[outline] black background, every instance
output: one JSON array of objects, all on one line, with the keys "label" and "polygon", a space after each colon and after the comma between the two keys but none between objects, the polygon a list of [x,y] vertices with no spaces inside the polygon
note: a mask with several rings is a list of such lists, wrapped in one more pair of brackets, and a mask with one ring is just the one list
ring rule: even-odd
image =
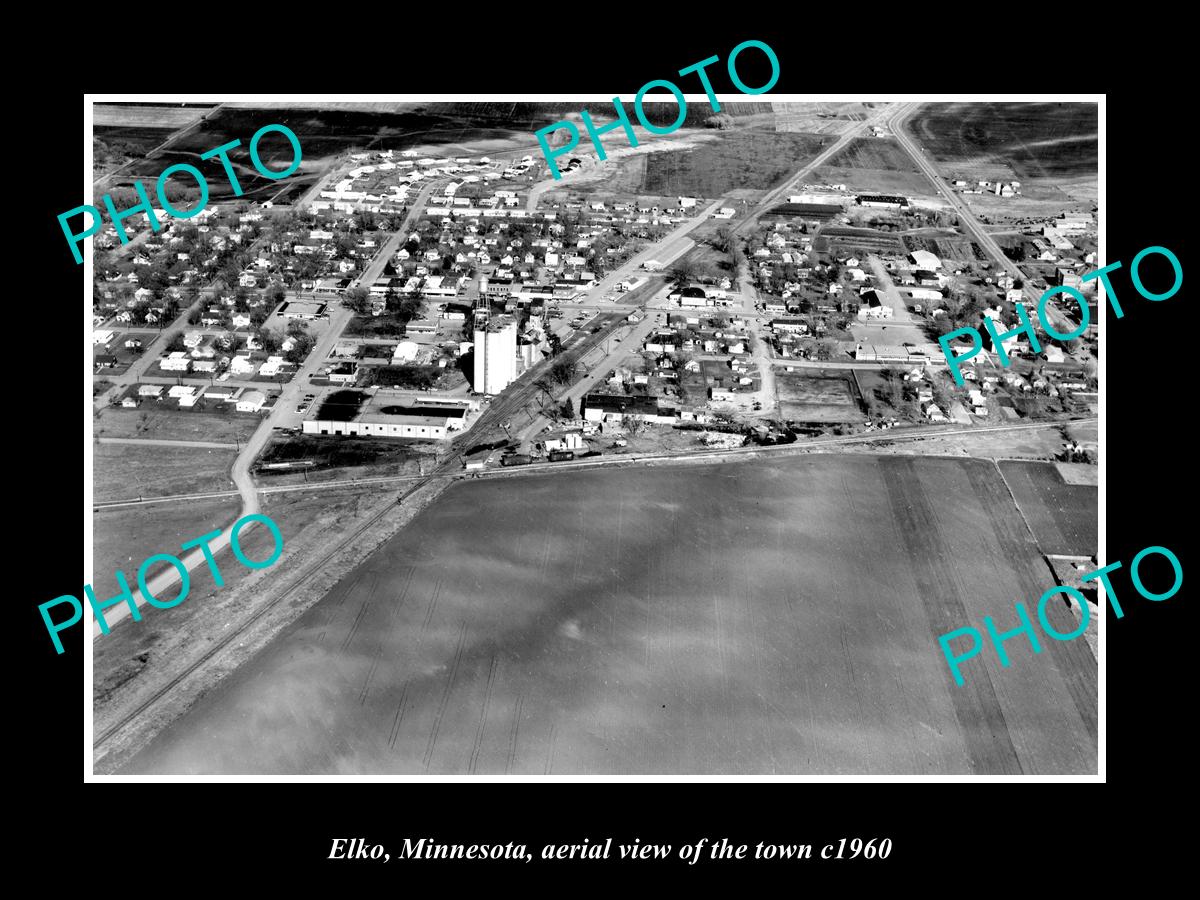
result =
[{"label": "black background", "polygon": [[[1042,23],[1041,32],[1004,20],[973,23],[922,11],[922,28],[877,21],[759,27],[725,11],[708,26],[658,28],[642,17],[609,33],[569,23],[577,9],[547,10],[537,27],[470,29],[437,14],[424,30],[407,27],[414,13],[391,12],[368,46],[325,44],[324,25],[252,31],[243,50],[209,46],[196,21],[180,26],[191,63],[137,53],[74,84],[23,84],[23,157],[10,162],[10,184],[21,198],[10,205],[9,248],[31,249],[8,258],[21,277],[10,279],[9,358],[35,377],[8,379],[23,411],[10,405],[10,514],[23,559],[10,566],[22,585],[9,599],[20,662],[9,666],[19,716],[12,745],[31,795],[20,816],[36,854],[80,854],[96,878],[171,874],[190,887],[227,886],[233,873],[276,884],[349,885],[368,876],[398,890],[420,886],[422,875],[496,883],[542,873],[644,880],[751,886],[755,875],[781,876],[785,891],[819,882],[918,885],[971,892],[1055,860],[1082,876],[1129,864],[1149,841],[1169,858],[1172,829],[1158,820],[1189,763],[1185,738],[1194,704],[1186,692],[1188,580],[1171,600],[1152,604],[1133,593],[1127,563],[1146,545],[1167,545],[1192,572],[1181,522],[1189,494],[1192,350],[1185,288],[1161,304],[1140,299],[1128,280],[1128,262],[1146,245],[1166,245],[1189,271],[1184,234],[1190,195],[1186,98],[1169,67],[1175,50],[1147,28]],[[1009,780],[1001,784],[491,783],[219,785],[84,784],[83,628],[68,636],[68,653],[55,656],[36,604],[81,589],[75,516],[86,503],[80,430],[91,404],[76,361],[82,267],[74,264],[55,217],[85,201],[81,170],[83,91],[211,92],[215,100],[235,92],[605,92],[629,101],[641,85],[716,53],[723,63],[710,69],[717,93],[733,92],[722,65],[732,46],[754,37],[776,50],[783,74],[772,93],[1107,93],[1106,256],[1126,263],[1113,279],[1126,316],[1106,319],[1107,558],[1126,563],[1113,578],[1126,618],[1107,618],[1106,744],[1101,753],[1110,790],[1101,797],[1094,786]],[[834,843],[842,837],[891,838],[895,847],[888,862],[751,864],[609,863],[332,863],[325,860],[333,837],[362,837],[395,848],[405,836],[457,843],[518,841],[531,845],[592,841],[681,843],[726,837],[733,843]],[[755,71],[756,50],[738,58],[745,83],[765,83],[768,70]],[[30,346],[15,338],[27,329],[41,334]]]}]

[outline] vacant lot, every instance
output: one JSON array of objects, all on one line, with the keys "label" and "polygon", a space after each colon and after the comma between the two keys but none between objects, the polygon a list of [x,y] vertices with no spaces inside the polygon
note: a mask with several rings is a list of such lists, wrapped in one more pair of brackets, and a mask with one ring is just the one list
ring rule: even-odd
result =
[{"label": "vacant lot", "polygon": [[123,766],[121,773],[522,773],[976,773],[1039,774],[1096,772],[1096,666],[1084,642],[1049,642],[1037,656],[1021,641],[1009,642],[1010,669],[985,652],[964,665],[965,686],[955,687],[936,637],[989,616],[1011,628],[1014,598],[1035,598],[1053,582],[990,461],[830,455],[697,466],[663,466],[460,482],[342,580],[332,591]]},{"label": "vacant lot", "polygon": [[809,423],[841,423],[860,420],[864,416],[856,399],[857,395],[850,372],[809,374],[784,373],[780,371],[775,377],[781,417],[786,421]]},{"label": "vacant lot", "polygon": [[910,122],[910,129],[923,148],[936,159],[947,164],[1008,165],[1019,179],[1053,177],[1096,176],[1098,169],[1098,112],[1095,103],[932,103],[924,105]]},{"label": "vacant lot", "polygon": [[146,401],[139,408],[106,407],[93,417],[93,436],[104,437],[233,442],[247,439],[261,425],[261,417],[257,414],[239,413],[229,404],[221,403],[207,410],[168,408],[159,405],[154,401]]},{"label": "vacant lot", "polygon": [[829,183],[844,183],[851,191],[867,191],[908,195],[931,195],[934,191],[928,180],[920,174],[914,162],[894,138],[860,138],[855,139],[832,159],[816,171],[815,176],[818,180]]},{"label": "vacant lot", "polygon": [[838,168],[886,170],[900,172],[919,172],[915,163],[894,138],[868,138],[860,137],[853,140],[828,162],[828,166]]},{"label": "vacant lot", "polygon": [[94,443],[94,502],[234,489],[229,476],[236,453],[234,446],[228,449],[151,446]]},{"label": "vacant lot", "polygon": [[1094,556],[1098,548],[1098,486],[1067,483],[1055,465],[1050,463],[1005,460],[999,463],[1005,479],[1043,554]]},{"label": "vacant lot", "polygon": [[791,173],[797,171],[835,140],[833,136],[790,133],[750,127],[722,133],[719,140],[703,143],[691,149],[647,154],[644,189],[646,193],[716,198],[734,189],[767,189],[775,186]]}]

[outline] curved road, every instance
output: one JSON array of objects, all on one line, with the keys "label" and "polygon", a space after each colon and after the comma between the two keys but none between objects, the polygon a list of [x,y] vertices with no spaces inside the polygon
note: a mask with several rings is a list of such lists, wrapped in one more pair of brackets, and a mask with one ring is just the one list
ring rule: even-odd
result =
[{"label": "curved road", "polygon": [[[274,424],[280,422],[316,369],[327,357],[350,316],[346,309],[340,308],[331,315],[328,328],[301,368],[288,385],[284,386],[270,414],[246,443],[234,463],[231,476],[244,503],[237,520],[260,511],[257,488],[250,474],[250,466],[270,438]],[[643,262],[662,256],[664,249],[681,241],[694,229],[705,222],[722,201],[718,200],[675,229],[658,243],[650,245],[600,282],[590,292],[592,296],[602,296],[636,271]],[[848,129],[828,148],[760,200],[751,215],[738,224],[739,229],[766,210],[795,183],[831,157],[869,125],[883,117],[897,115],[886,108],[878,113]],[[537,378],[522,378],[524,389],[507,391],[511,397],[501,398],[481,416],[469,433],[475,438],[527,406],[536,390],[532,384]],[[391,253],[390,248],[421,214],[423,198],[436,182],[428,185],[411,208],[403,227],[383,246],[358,283],[362,284],[373,271],[381,271]],[[146,587],[153,596],[169,596],[180,575],[172,565],[147,581]],[[129,605],[121,604],[105,610],[105,620],[110,628],[130,616]],[[189,573],[205,563],[205,555],[199,547],[181,559]],[[214,557],[229,545],[232,524],[208,545]],[[459,464],[452,454],[444,463],[428,475],[426,479],[452,472]],[[618,327],[622,320],[618,318],[589,343],[599,343]],[[141,607],[145,601],[140,589],[133,592],[134,603]],[[93,638],[102,634],[98,621],[93,617]],[[903,104],[900,112],[910,112],[917,104]],[[261,527],[255,522],[249,529]]]}]

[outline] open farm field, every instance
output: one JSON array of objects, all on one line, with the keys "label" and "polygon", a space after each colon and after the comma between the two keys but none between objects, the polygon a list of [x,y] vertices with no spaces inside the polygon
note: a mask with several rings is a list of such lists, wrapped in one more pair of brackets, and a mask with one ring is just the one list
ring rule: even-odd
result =
[{"label": "open farm field", "polygon": [[831,136],[768,131],[762,128],[733,129],[723,133],[718,140],[706,142],[688,150],[652,154],[647,157],[644,191],[648,193],[716,198],[735,188],[765,190],[775,186],[818,154],[835,139]]},{"label": "open farm field", "polygon": [[810,134],[838,135],[857,122],[861,121],[870,115],[875,104],[858,102],[836,102],[802,103],[781,101],[772,103],[777,130],[781,132],[798,132]]},{"label": "open farm field", "polygon": [[1098,172],[1098,109],[1095,103],[1065,103],[971,102],[967,103],[932,103],[924,105],[909,122],[910,131],[925,150],[944,165],[940,167],[945,174],[952,175],[955,165],[1007,165],[1015,174],[1016,179],[1093,176]]},{"label": "open farm field", "polygon": [[857,137],[826,163],[830,168],[881,170],[920,173],[914,161],[894,138]]},{"label": "open farm field", "polygon": [[1094,484],[1068,483],[1054,464],[1031,461],[1003,460],[999,466],[1020,510],[1028,523],[1043,553],[1058,555],[1095,556],[1098,549],[1098,487]]},{"label": "open farm field", "polygon": [[[816,454],[782,459],[529,475],[456,483],[275,638],[118,769],[121,774],[304,774],[944,773],[1035,774],[1096,772],[1096,664],[1084,642],[1049,642],[1038,655],[1022,641],[1009,642],[1009,669],[987,652],[963,664],[964,686],[955,686],[936,637],[991,616],[1009,626],[1015,597],[1035,598],[1053,583],[993,463],[983,460]],[[1051,611],[1051,622],[1065,633],[1070,627],[1066,609]]]},{"label": "open farm field", "polygon": [[94,129],[142,129],[163,130],[168,133],[190,124],[212,109],[217,104],[171,104],[167,105],[135,103],[94,103],[92,111]]},{"label": "open farm field", "polygon": [[[284,537],[284,555],[267,569],[251,570],[237,561],[228,547],[213,557],[225,583],[218,587],[205,564],[191,572],[191,588],[185,601],[170,609],[143,608],[143,621],[122,620],[109,634],[94,639],[93,700],[96,734],[106,730],[258,611],[277,592],[293,582],[313,555],[391,499],[384,494],[330,490],[311,494],[264,495],[263,509],[279,526]],[[151,553],[177,551],[180,543],[232,522],[241,506],[236,497],[225,501],[207,501],[172,510],[165,505],[100,513],[95,516],[97,595],[103,598],[117,593],[112,566],[118,566],[132,579],[141,560]],[[264,559],[270,554],[271,538],[265,527],[244,530],[245,551],[252,559]],[[183,683],[178,702],[186,703],[188,693],[204,690],[194,675]],[[205,670],[200,682],[218,679],[227,660]],[[335,582],[339,566],[333,565],[314,580]],[[149,719],[168,714],[159,707],[152,709]],[[285,607],[266,617],[290,615]],[[98,771],[112,763],[97,759]],[[255,644],[249,635],[243,637],[248,648]],[[305,601],[295,596],[287,606]],[[143,723],[154,730],[153,720]]]}]

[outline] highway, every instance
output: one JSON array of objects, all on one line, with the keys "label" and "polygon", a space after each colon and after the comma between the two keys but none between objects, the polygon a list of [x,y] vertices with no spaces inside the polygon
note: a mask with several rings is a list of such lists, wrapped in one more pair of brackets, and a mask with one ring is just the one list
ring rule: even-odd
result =
[{"label": "highway", "polygon": [[101,176],[93,181],[93,192],[98,192],[102,185],[111,180],[133,164],[149,159],[155,154],[167,147],[201,125],[206,120],[217,113],[225,103],[219,103],[204,112],[196,119],[182,128],[170,134],[162,143],[135,159],[130,160],[112,171]]},{"label": "highway", "polygon": [[[894,115],[898,112],[889,105],[882,108],[866,119],[850,127],[839,136],[837,140],[797,172],[762,197],[750,213],[736,221],[732,229],[735,234],[739,233],[770,208],[779,203],[784,196],[812,174],[814,170],[823,165],[839,153],[870,126]],[[910,106],[914,108],[919,104],[901,104],[900,111]]]},{"label": "highway", "polygon": [[[1029,277],[1010,259],[1004,254],[1001,248],[975,217],[968,205],[939,174],[934,163],[905,130],[906,121],[921,107],[919,103],[905,104],[888,117],[887,126],[921,171],[958,216],[960,224],[998,267],[1013,277],[1022,281],[1024,294],[1035,309],[1042,294],[1030,284]],[[1073,331],[1076,326],[1051,304],[1047,304],[1047,314],[1055,328],[1064,334]]]},{"label": "highway", "polygon": [[[239,518],[259,511],[258,490],[250,474],[250,466],[267,443],[275,426],[295,426],[301,417],[293,411],[301,392],[311,390],[309,379],[326,359],[352,314],[345,308],[337,305],[316,346],[291,381],[283,387],[273,409],[245,445],[233,464],[232,478],[244,503]],[[548,359],[537,364],[504,392],[481,415],[472,428],[451,441],[452,452],[440,466],[409,489],[413,492],[430,479],[462,470],[458,454],[468,446],[509,436],[513,426],[520,425],[519,438],[525,440],[539,432],[547,420],[529,410],[543,390],[536,384],[553,363]],[[656,243],[645,248],[593,288],[590,296],[600,297],[634,274],[646,260],[662,258],[665,248],[679,248],[681,240],[706,221],[722,201],[718,199]],[[885,115],[896,116],[917,104],[906,104],[893,113],[887,107],[844,132],[836,142],[762,198],[738,229],[746,225],[776,202],[793,185],[842,149],[859,133]],[[608,351],[604,359],[592,366],[592,374],[567,390],[573,396],[587,390],[625,354],[637,348],[643,335],[655,324],[649,315]],[[424,200],[439,181],[435,179],[423,189],[400,230],[381,248],[358,282],[365,285],[375,278],[393,254],[392,244],[409,231],[424,207]],[[626,323],[623,310],[601,313],[599,332],[587,335],[565,351],[569,359],[580,360]],[[174,567],[170,567],[147,583],[151,593],[158,596],[180,580]],[[119,380],[123,384],[135,382],[155,356],[148,352]],[[127,605],[113,606],[106,617],[110,627],[130,615]],[[182,559],[189,572],[203,564],[206,556],[198,549]],[[230,533],[228,528],[210,545],[214,554],[228,546]],[[139,590],[133,597],[140,606],[143,601]],[[98,623],[94,623],[94,636],[101,634]],[[523,423],[516,418],[522,413],[527,419]]]}]

